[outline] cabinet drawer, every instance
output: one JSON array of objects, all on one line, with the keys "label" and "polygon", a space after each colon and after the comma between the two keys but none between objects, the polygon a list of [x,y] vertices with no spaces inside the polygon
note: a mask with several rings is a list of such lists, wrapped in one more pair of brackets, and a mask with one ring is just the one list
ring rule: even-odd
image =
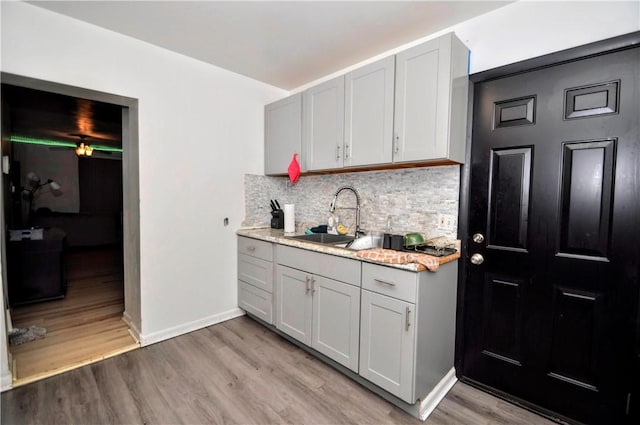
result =
[{"label": "cabinet drawer", "polygon": [[416,303],[417,283],[417,273],[396,269],[389,267],[376,265],[368,263],[362,263],[362,287],[371,291],[413,303]]},{"label": "cabinet drawer", "polygon": [[281,245],[277,251],[278,263],[286,266],[313,274],[330,278],[357,286],[360,286],[361,269],[360,261],[302,249]]},{"label": "cabinet drawer", "polygon": [[257,288],[242,281],[238,281],[238,306],[247,312],[270,324],[274,323],[272,313],[273,309],[272,302],[272,294]]},{"label": "cabinet drawer", "polygon": [[268,261],[273,261],[273,248],[272,243],[264,241],[243,237],[238,237],[238,252],[244,254],[248,255]]},{"label": "cabinet drawer", "polygon": [[255,286],[270,293],[273,291],[273,262],[249,256],[249,255],[238,253],[238,279],[244,282]]}]

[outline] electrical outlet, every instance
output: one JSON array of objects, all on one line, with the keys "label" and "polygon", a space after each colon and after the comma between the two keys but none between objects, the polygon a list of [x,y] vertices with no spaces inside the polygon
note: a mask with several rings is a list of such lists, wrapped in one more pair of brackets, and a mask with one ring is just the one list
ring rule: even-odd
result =
[{"label": "electrical outlet", "polygon": [[439,230],[455,231],[457,227],[457,218],[455,215],[447,214],[438,214],[437,221],[437,226]]}]

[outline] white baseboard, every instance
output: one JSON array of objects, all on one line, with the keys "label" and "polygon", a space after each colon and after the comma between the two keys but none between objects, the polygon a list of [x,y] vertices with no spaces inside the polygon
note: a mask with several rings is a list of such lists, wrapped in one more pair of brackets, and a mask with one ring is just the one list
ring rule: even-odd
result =
[{"label": "white baseboard", "polygon": [[419,418],[424,422],[442,400],[457,381],[455,374],[455,369],[451,368],[447,373],[420,404],[419,409]]},{"label": "white baseboard", "polygon": [[3,375],[0,378],[0,392],[3,392],[12,389],[12,374],[8,373]]},{"label": "white baseboard", "polygon": [[133,321],[130,315],[125,311],[122,318],[125,323],[127,323],[130,332],[134,339],[139,342],[140,340],[140,336],[141,332]]},{"label": "white baseboard", "polygon": [[141,347],[142,347],[184,334],[209,326],[219,323],[241,316],[246,313],[238,307],[231,310],[177,326],[148,334],[141,334],[139,339]]}]

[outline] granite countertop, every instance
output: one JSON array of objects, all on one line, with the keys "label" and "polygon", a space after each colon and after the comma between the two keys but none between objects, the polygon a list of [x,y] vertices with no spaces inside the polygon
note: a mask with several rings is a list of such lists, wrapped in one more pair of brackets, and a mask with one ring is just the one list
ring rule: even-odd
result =
[{"label": "granite countertop", "polygon": [[[305,249],[311,251],[344,257],[371,263],[383,265],[409,271],[418,272],[426,270],[425,266],[416,263],[402,264],[391,264],[383,263],[369,259],[359,257],[357,251],[344,248],[296,240],[285,237],[283,230],[261,227],[248,227],[237,230],[237,235],[293,247]],[[460,256],[459,250],[457,253],[444,257],[436,257],[440,265],[457,260]]]}]

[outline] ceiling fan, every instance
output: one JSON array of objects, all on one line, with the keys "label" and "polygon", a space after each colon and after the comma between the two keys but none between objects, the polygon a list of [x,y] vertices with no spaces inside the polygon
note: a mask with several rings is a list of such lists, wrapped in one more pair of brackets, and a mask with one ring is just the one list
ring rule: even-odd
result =
[{"label": "ceiling fan", "polygon": [[76,155],[80,157],[98,157],[116,159],[121,158],[122,148],[105,145],[93,144],[89,144],[86,139],[94,138],[88,134],[76,133],[67,133],[67,138],[71,136],[79,138],[77,142],[54,140],[37,138],[18,136],[10,136],[11,142],[32,144],[48,146],[51,151],[63,151],[71,149],[75,150]]}]

